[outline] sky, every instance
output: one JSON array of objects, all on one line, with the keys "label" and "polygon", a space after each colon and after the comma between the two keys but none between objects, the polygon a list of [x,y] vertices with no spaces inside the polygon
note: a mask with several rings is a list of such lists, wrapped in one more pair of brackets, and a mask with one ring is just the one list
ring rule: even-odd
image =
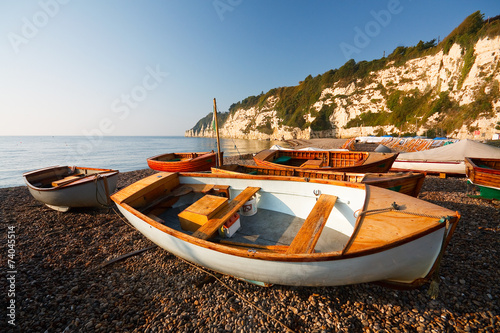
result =
[{"label": "sky", "polygon": [[377,59],[389,54],[398,46],[414,46],[421,40],[443,39],[470,14],[478,10],[487,18],[500,15],[500,0],[442,0],[325,1],[273,0],[85,0],[0,0],[0,135],[75,135],[79,136],[124,135],[180,136],[213,110],[213,98],[217,100],[218,111],[225,112],[234,103],[277,87],[296,85],[309,75],[315,76],[339,67],[351,58],[357,61]]}]

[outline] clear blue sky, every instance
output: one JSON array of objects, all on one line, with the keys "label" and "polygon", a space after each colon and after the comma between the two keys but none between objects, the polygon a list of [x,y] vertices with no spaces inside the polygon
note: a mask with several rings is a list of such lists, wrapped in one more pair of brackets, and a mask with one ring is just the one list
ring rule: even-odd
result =
[{"label": "clear blue sky", "polygon": [[314,76],[341,66],[351,57],[358,61],[379,58],[390,53],[399,45],[409,46],[438,37],[442,39],[474,11],[480,10],[486,17],[500,15],[500,0],[450,1],[385,0],[381,1],[215,0],[140,1],[122,0],[42,0],[34,1],[0,0],[0,135],[181,135],[212,110],[212,101],[215,96],[220,111],[226,111],[231,104],[276,87],[295,85],[310,74]]}]

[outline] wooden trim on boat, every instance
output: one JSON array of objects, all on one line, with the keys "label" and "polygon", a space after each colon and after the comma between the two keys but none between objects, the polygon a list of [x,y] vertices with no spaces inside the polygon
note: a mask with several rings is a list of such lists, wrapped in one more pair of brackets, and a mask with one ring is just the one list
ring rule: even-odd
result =
[{"label": "wooden trim on boat", "polygon": [[[268,149],[260,152],[254,156],[254,160],[257,165],[272,168],[289,169],[318,170],[325,171],[329,170],[334,171],[361,172],[388,172],[399,153],[358,152],[332,151],[287,150],[272,150]],[[290,165],[273,162],[284,157],[292,158],[294,162]],[[313,160],[321,160],[321,167],[318,167],[317,163],[312,163]]]},{"label": "wooden trim on boat", "polygon": [[353,182],[376,186],[392,190],[396,192],[418,197],[425,179],[426,173],[422,172],[380,173],[357,173],[334,171],[309,170],[273,168],[260,166],[255,166],[234,164],[230,164],[219,168],[212,168],[211,171],[214,174],[242,174],[266,176],[284,176],[306,178],[313,178]]},{"label": "wooden trim on boat", "polygon": [[484,158],[473,158],[465,157],[466,173],[467,176],[473,184],[490,187],[493,188],[500,189],[500,159]]},{"label": "wooden trim on boat", "polygon": [[321,194],[319,198],[311,211],[297,234],[294,238],[286,252],[288,254],[294,254],[305,253],[309,254],[314,252],[315,245],[318,241],[322,231],[338,197],[325,194]]}]

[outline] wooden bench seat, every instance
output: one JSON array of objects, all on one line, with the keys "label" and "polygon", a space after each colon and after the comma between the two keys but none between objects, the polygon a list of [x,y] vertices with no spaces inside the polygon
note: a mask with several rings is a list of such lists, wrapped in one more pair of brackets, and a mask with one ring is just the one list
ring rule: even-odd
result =
[{"label": "wooden bench seat", "polygon": [[222,225],[230,218],[256,193],[260,190],[260,187],[248,187],[240,193],[223,208],[219,211],[196,231],[193,234],[193,236],[202,239],[208,239],[213,236]]},{"label": "wooden bench seat", "polygon": [[300,167],[305,168],[319,168],[324,166],[323,164],[323,160],[315,159],[310,159],[312,160],[308,160],[302,164],[301,165]]},{"label": "wooden bench seat", "polygon": [[85,175],[81,174],[77,174],[75,175],[71,175],[56,181],[53,181],[52,184],[53,187],[57,187],[62,185],[73,181]]},{"label": "wooden bench seat", "polygon": [[289,254],[308,254],[313,253],[314,249],[329,216],[335,204],[337,197],[332,195],[321,194],[299,231],[291,243],[286,253]]}]

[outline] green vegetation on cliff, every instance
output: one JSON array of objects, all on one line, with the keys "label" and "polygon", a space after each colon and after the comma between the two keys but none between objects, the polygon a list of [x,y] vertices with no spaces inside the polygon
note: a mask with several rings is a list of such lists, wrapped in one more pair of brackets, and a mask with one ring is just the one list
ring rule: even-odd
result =
[{"label": "green vegetation on cliff", "polygon": [[[211,112],[203,118],[199,120],[196,124],[192,129],[193,132],[199,132],[204,129],[206,130],[208,128],[212,128],[213,118],[213,112]],[[230,113],[224,112],[226,113],[217,112],[218,123],[219,125],[220,126],[225,123],[226,120],[229,114]]]},{"label": "green vegetation on cliff", "polygon": [[[447,54],[455,42],[462,46],[464,63],[460,76],[453,85],[459,90],[475,61],[474,45],[481,38],[500,35],[500,16],[484,20],[483,14],[478,11],[469,16],[442,41],[437,45],[435,39],[426,42],[421,41],[415,46],[399,46],[385,58],[356,62],[352,58],[339,68],[330,70],[314,77],[310,75],[295,86],[274,88],[257,96],[250,96],[230,106],[229,113],[235,113],[238,109],[265,108],[271,96],[275,102],[271,107],[277,111],[278,122],[283,125],[304,129],[308,127],[315,131],[319,131],[331,129],[330,117],[336,107],[331,98],[343,96],[324,96],[322,100],[326,104],[318,111],[312,106],[319,101],[323,90],[334,85],[342,87],[355,83],[357,88],[373,83],[370,73],[392,66],[402,66],[409,60],[429,55],[433,55],[441,51]],[[455,119],[461,119],[468,123],[474,114],[491,114],[491,101],[497,97],[492,93],[478,93],[476,105],[478,111],[470,112],[470,107],[461,107],[449,97],[449,92],[440,92],[435,88],[424,92],[417,90],[406,92],[397,90],[395,86],[379,84],[377,88],[387,100],[387,108],[376,113],[366,112],[351,120],[346,127],[352,127],[361,125],[373,126],[393,125],[400,128],[414,124],[424,124],[427,118],[439,112],[442,124],[446,125],[447,130],[452,131],[462,125]],[[201,128],[211,121],[211,116],[209,115],[197,123],[193,130]],[[272,133],[271,123],[269,122],[256,129],[264,133]],[[219,124],[223,124],[229,114],[225,113],[220,116]],[[310,123],[306,121],[308,113],[316,119]],[[488,84],[498,85],[497,81]]]}]

